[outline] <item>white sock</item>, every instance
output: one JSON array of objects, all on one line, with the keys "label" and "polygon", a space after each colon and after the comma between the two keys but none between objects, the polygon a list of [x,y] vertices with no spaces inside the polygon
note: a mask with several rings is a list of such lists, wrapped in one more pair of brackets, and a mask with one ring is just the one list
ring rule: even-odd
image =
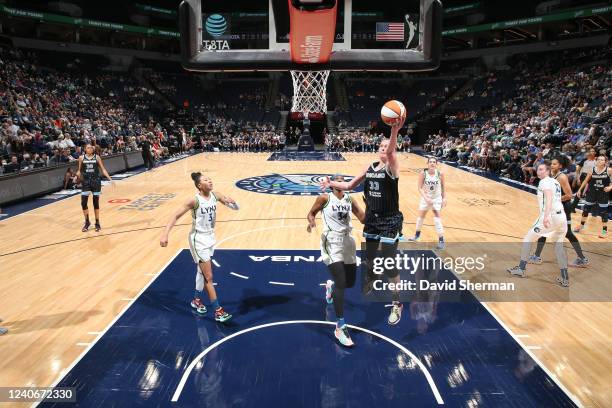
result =
[{"label": "white sock", "polygon": [[443,236],[444,231],[443,228],[442,221],[440,217],[434,217],[434,223],[436,232],[439,236]]},{"label": "white sock", "polygon": [[202,272],[198,269],[196,275],[195,289],[200,292],[203,290],[204,286],[204,278]]}]

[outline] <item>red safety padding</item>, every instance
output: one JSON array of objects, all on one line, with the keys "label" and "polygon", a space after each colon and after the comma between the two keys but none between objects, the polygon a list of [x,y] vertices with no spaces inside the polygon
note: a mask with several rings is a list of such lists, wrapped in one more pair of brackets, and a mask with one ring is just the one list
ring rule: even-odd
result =
[{"label": "red safety padding", "polygon": [[309,64],[325,63],[329,61],[330,56],[334,42],[336,27],[337,1],[332,8],[311,11],[303,10],[294,7],[291,0],[288,0],[289,5],[290,25],[290,50],[291,60],[296,63]]}]

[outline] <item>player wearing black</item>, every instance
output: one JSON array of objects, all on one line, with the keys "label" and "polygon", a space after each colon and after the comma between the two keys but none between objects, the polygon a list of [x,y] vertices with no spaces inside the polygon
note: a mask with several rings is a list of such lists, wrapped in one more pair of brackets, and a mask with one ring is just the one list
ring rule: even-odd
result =
[{"label": "player wearing black", "polygon": [[85,148],[85,152],[78,160],[77,178],[81,180],[82,184],[81,203],[85,221],[82,231],[85,232],[89,229],[90,224],[88,206],[88,198],[90,191],[93,195],[93,201],[95,217],[95,230],[99,232],[101,228],[99,218],[99,197],[101,193],[101,182],[100,171],[111,183],[112,180],[104,166],[100,157],[96,154],[93,145],[87,144]]},{"label": "player wearing black", "polygon": [[[590,174],[595,166],[596,162],[596,151],[594,148],[590,148],[585,158],[578,163],[576,167],[576,176],[573,181],[572,187],[575,192],[582,184],[586,178],[588,174]],[[576,195],[572,203],[572,212],[574,212],[580,200],[580,196]]]},{"label": "player wearing black", "polygon": [[[376,278],[373,272],[373,262],[380,244],[382,256],[386,258],[395,257],[399,238],[402,232],[403,216],[399,209],[399,194],[398,190],[399,164],[396,153],[398,132],[403,125],[405,117],[391,127],[391,139],[384,139],[380,144],[378,152],[379,160],[372,163],[353,179],[349,182],[331,181],[328,177],[320,184],[323,191],[329,187],[341,190],[352,190],[363,182],[366,207],[364,234],[366,241],[366,252],[365,261],[367,274],[364,278],[364,292],[369,293]],[[395,325],[400,321],[403,307],[399,300],[399,291],[393,291],[393,297],[392,308],[388,320],[388,324]],[[389,269],[385,268],[385,274],[390,283],[400,283],[399,272],[394,268]]]},{"label": "player wearing black", "polygon": [[601,155],[597,157],[596,164],[591,173],[589,173],[582,183],[577,193],[577,197],[581,197],[586,186],[588,185],[588,189],[586,193],[585,202],[582,213],[581,224],[574,230],[579,233],[584,226],[588,216],[592,209],[593,205],[599,205],[599,214],[602,220],[602,230],[599,236],[601,238],[607,238],[607,232],[608,210],[609,198],[609,194],[612,190],[611,179],[611,170],[607,165],[607,161],[605,156]]}]

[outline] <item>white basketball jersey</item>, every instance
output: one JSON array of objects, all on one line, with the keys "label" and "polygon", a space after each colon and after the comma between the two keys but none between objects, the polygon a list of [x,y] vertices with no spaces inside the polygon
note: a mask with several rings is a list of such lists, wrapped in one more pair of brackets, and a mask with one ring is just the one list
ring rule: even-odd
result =
[{"label": "white basketball jersey", "polygon": [[192,232],[208,234],[213,234],[216,220],[216,215],[217,199],[212,191],[209,198],[207,199],[199,194],[196,195],[196,205],[192,212]]},{"label": "white basketball jersey", "polygon": [[352,203],[351,197],[345,193],[342,199],[338,199],[332,192],[328,196],[328,200],[322,210],[324,225],[324,232],[331,231],[343,233],[346,232],[351,231],[352,227],[351,225]]},{"label": "white basketball jersey", "polygon": [[561,211],[565,211],[561,200],[562,194],[562,190],[560,185],[557,180],[547,176],[539,182],[538,188],[537,190],[538,200],[540,208],[540,212],[544,213],[546,206],[545,198],[544,194],[544,190],[552,190],[552,200],[551,212],[555,213]]},{"label": "white basketball jersey", "polygon": [[429,173],[428,169],[424,169],[424,182],[423,186],[425,190],[427,196],[431,199],[437,199],[441,198],[442,194],[442,189],[440,175],[439,171],[436,169],[433,175]]}]

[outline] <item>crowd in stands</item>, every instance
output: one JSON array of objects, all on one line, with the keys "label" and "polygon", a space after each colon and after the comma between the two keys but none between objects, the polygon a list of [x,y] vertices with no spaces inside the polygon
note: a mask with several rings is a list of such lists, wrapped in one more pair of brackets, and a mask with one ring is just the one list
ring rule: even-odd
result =
[{"label": "crowd in stands", "polygon": [[[612,69],[609,63],[579,66],[573,61],[566,67],[559,68],[556,61],[539,61],[537,67],[521,63],[515,74],[515,88],[501,102],[481,111],[461,111],[449,116],[450,131],[430,136],[424,146],[424,150],[442,158],[475,168],[492,172],[526,183],[535,183],[534,168],[541,162],[562,153],[572,159],[571,172],[592,150],[609,158],[612,145]],[[484,92],[491,92],[494,75],[490,74],[487,79],[490,87]],[[598,57],[591,55],[590,60]]]},{"label": "crowd in stands", "polygon": [[286,140],[284,133],[276,131],[276,127],[270,124],[262,124],[257,122],[237,121],[210,113],[206,115],[206,119],[201,121],[202,124],[194,129],[195,133],[199,136],[203,150],[208,151],[218,150],[216,151],[259,152],[283,150]]},{"label": "crowd in stands", "polygon": [[35,53],[20,50],[0,48],[0,69],[3,74],[0,78],[0,158],[2,162],[0,174],[11,173],[58,164],[75,162],[86,144],[92,144],[101,156],[139,149],[143,138],[149,138],[154,146],[156,142],[165,145],[165,149],[158,148],[159,155],[166,153],[171,146],[173,136],[158,122],[154,120],[150,111],[156,104],[150,91],[127,76],[90,73],[67,69],[63,71],[47,68],[39,64]]},{"label": "crowd in stands", "polygon": [[[375,152],[378,150],[380,143],[386,136],[374,125],[367,128],[350,127],[346,121],[342,120],[338,122],[337,133],[331,133],[326,136],[325,141],[325,146],[328,151],[348,152]],[[414,131],[410,127],[402,130],[398,137],[397,147],[398,151],[406,152],[410,151],[411,143],[411,136]]]},{"label": "crowd in stands", "polygon": [[[284,136],[277,133],[271,124],[263,124],[253,121],[228,119],[227,112],[245,112],[263,107],[265,92],[261,92],[261,85],[250,93],[245,86],[229,96],[231,100],[199,105],[192,109],[189,125],[183,123],[159,100],[153,87],[138,81],[128,74],[114,74],[80,69],[78,65],[68,64],[62,68],[47,66],[36,52],[0,47],[0,69],[3,74],[0,78],[0,175],[18,172],[76,161],[86,144],[92,144],[101,156],[141,149],[144,140],[151,149],[152,156],[156,161],[197,147],[211,150],[216,148],[226,151],[269,151],[281,149],[284,145]],[[154,72],[149,78],[161,91],[176,92],[176,86],[164,83]],[[193,128],[195,124],[202,124],[200,134]]]},{"label": "crowd in stands", "polygon": [[[274,151],[296,141],[300,134],[290,130],[286,134],[276,130],[277,116],[265,112],[267,82],[259,80],[236,80],[228,86],[218,83],[212,87],[219,92],[201,92],[194,77],[175,73],[173,79],[153,71],[141,81],[128,74],[116,74],[80,69],[78,65],[69,64],[64,68],[51,68],[33,52],[0,47],[0,169],[0,175],[76,161],[86,144],[93,144],[100,155],[134,151],[150,145],[152,156],[157,161],[195,148],[224,151]],[[609,49],[573,53],[571,59],[556,56],[518,59],[505,72],[490,72],[448,102],[468,101],[448,116],[449,132],[430,136],[424,149],[439,157],[527,182],[533,181],[533,165],[562,151],[577,162],[592,148],[609,156],[611,147],[612,71],[609,63],[584,65],[589,62],[608,58]],[[341,111],[337,118],[337,129],[324,137],[327,150],[367,152],[376,151],[383,135],[375,123],[357,123]],[[421,98],[425,109],[432,95],[443,99],[453,93],[459,84],[450,80],[417,81],[415,98]],[[381,84],[356,85],[360,91],[349,97],[352,105],[365,107],[366,101],[374,113],[352,112],[365,119],[378,117],[379,101],[369,101]],[[400,151],[408,151],[413,128],[405,128],[397,143]],[[180,105],[188,88],[192,90],[190,104]],[[167,107],[173,103],[180,115]],[[386,84],[389,94],[396,90]],[[160,99],[160,93],[166,96],[165,104]]]}]

